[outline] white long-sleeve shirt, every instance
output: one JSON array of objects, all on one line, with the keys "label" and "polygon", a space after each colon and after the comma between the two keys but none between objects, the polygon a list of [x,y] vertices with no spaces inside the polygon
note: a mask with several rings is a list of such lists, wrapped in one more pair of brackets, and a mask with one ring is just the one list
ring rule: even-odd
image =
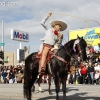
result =
[{"label": "white long-sleeve shirt", "polygon": [[49,17],[45,17],[41,22],[41,24],[46,30],[45,38],[44,43],[51,45],[55,45],[58,40],[58,36],[54,34],[55,29],[51,27],[49,27],[46,25],[45,24],[45,23],[48,18]]},{"label": "white long-sleeve shirt", "polygon": [[94,79],[99,79],[100,75],[99,71],[98,73],[97,71],[94,75]]}]

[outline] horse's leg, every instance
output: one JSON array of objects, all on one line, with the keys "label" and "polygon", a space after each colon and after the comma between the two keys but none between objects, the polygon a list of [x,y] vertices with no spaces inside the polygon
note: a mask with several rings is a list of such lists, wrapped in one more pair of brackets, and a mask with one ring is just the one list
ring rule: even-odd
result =
[{"label": "horse's leg", "polygon": [[39,89],[40,92],[44,92],[44,89],[43,91],[40,85],[42,78],[43,75],[40,74],[38,80],[37,81]]},{"label": "horse's leg", "polygon": [[56,96],[56,100],[59,100],[59,93],[58,95],[60,88],[60,82],[58,76],[55,76],[54,82],[55,80],[55,86]]},{"label": "horse's leg", "polygon": [[33,80],[31,79],[29,88],[29,92],[27,93],[29,93],[27,99],[28,100],[32,100],[31,97],[31,89],[33,84]]},{"label": "horse's leg", "polygon": [[51,85],[51,77],[52,77],[50,73],[48,76],[48,82],[49,86],[48,91],[51,96],[52,94],[52,93],[50,89]]},{"label": "horse's leg", "polygon": [[[32,76],[30,83],[29,90],[29,97],[28,95],[27,100],[32,100],[31,97],[31,88],[34,92],[35,91],[35,87],[33,83],[34,83],[34,80]],[[33,86],[33,90],[32,88]]]},{"label": "horse's leg", "polygon": [[63,100],[66,100],[66,80],[67,78],[66,77],[62,77],[62,86],[63,96]]},{"label": "horse's leg", "polygon": [[24,77],[24,87],[23,85],[24,89],[24,97],[28,99],[26,100],[31,100],[31,89],[33,84],[31,83],[33,82],[31,78],[32,77],[27,77],[25,72]]},{"label": "horse's leg", "polygon": [[35,86],[33,82],[32,91],[33,92],[35,92]]}]

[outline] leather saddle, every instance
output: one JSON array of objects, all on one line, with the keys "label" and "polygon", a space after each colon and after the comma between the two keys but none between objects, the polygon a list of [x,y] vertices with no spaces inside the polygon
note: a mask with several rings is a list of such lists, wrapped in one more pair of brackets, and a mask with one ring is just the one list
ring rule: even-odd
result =
[{"label": "leather saddle", "polygon": [[[58,51],[56,50],[52,51],[49,51],[48,56],[47,54],[46,62],[45,62],[47,66],[48,64],[48,69],[46,66],[46,70],[50,71],[48,72],[52,74],[53,74],[51,70],[50,64],[51,58],[54,56],[52,55],[56,55],[54,54]],[[41,60],[40,62],[42,55],[42,51],[41,53],[37,53],[36,56],[36,57],[39,61],[39,73],[41,68],[40,66],[41,62]]]},{"label": "leather saddle", "polygon": [[[54,54],[58,51],[56,50],[52,50],[54,51],[49,51],[49,54],[48,52],[46,63],[49,63],[50,62],[52,57],[54,56],[52,55],[56,55]],[[42,56],[42,51],[41,53],[37,53],[36,55],[36,59],[37,58],[40,60]]]}]

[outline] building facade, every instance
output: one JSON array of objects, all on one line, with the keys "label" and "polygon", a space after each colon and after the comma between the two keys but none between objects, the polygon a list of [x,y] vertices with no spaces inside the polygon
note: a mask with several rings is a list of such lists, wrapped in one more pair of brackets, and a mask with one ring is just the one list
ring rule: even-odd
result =
[{"label": "building facade", "polygon": [[[19,64],[19,61],[17,61],[17,53],[15,52],[4,52],[4,66],[14,65],[12,66],[17,65]],[[30,54],[25,53],[25,58]],[[24,61],[23,61],[21,62],[20,63],[20,64],[24,64]],[[0,59],[1,62],[3,60],[1,59]]]}]

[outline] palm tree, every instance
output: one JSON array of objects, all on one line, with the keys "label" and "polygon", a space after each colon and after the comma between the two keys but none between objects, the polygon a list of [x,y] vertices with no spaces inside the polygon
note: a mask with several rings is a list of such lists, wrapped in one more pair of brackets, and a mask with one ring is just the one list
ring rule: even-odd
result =
[{"label": "palm tree", "polygon": [[25,47],[23,48],[25,52],[29,49],[28,48],[27,46],[23,46]]}]

